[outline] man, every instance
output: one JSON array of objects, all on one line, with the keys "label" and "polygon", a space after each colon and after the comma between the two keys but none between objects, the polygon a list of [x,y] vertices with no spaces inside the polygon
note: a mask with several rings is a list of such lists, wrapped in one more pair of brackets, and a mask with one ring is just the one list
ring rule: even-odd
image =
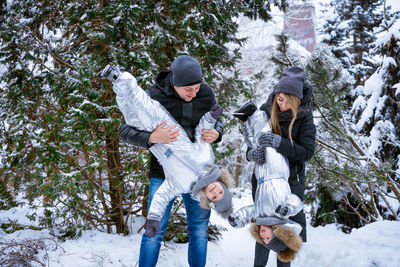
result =
[{"label": "man", "polygon": [[[189,56],[184,55],[176,58],[168,71],[161,71],[156,78],[156,84],[146,89],[151,98],[160,102],[183,128],[190,140],[194,141],[195,129],[200,119],[216,102],[213,90],[203,82],[201,67],[197,60]],[[210,214],[209,210],[201,208],[198,201],[192,199],[190,193],[182,195],[186,210],[189,236],[188,261],[190,266],[205,266],[206,260],[208,236],[207,231]],[[176,141],[180,133],[174,125],[164,128],[167,123],[162,123],[152,132],[140,131],[124,123],[120,134],[121,140],[130,144],[147,148],[156,143],[167,143]],[[155,266],[157,262],[162,239],[168,224],[170,213],[174,199],[168,205],[160,223],[161,233],[152,238],[148,237],[147,232],[143,234],[140,251],[139,266]],[[151,155],[150,166],[150,183],[148,204],[150,205],[154,194],[165,178],[162,166],[158,162],[154,155]],[[214,129],[208,130],[202,129],[202,137],[207,143],[220,142],[223,132],[222,120],[218,120]]]}]

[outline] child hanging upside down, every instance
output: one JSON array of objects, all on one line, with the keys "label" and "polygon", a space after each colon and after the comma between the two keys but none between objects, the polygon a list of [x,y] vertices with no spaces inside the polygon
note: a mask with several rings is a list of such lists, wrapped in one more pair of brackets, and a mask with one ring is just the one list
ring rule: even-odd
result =
[{"label": "child hanging upside down", "polygon": [[250,222],[254,222],[251,227],[251,232],[258,242],[278,253],[278,258],[284,262],[290,262],[295,256],[297,251],[301,248],[302,240],[298,235],[303,228],[297,223],[288,219],[290,216],[294,216],[303,208],[303,204],[300,198],[296,195],[291,193],[290,187],[288,182],[289,174],[288,160],[273,147],[266,147],[261,144],[267,133],[271,131],[270,124],[264,111],[258,110],[254,103],[248,102],[233,115],[243,121],[242,126],[242,131],[246,142],[250,149],[265,157],[264,163],[255,165],[255,173],[258,183],[255,195],[254,204],[243,207],[227,218],[233,227],[243,227]]},{"label": "child hanging upside down", "polygon": [[[180,130],[180,134],[175,142],[163,144],[159,143],[151,145],[150,150],[163,167],[165,174],[165,179],[154,195],[149,208],[146,232],[149,237],[153,237],[160,232],[160,221],[169,202],[179,194],[191,192],[193,197],[203,199],[203,202],[211,202],[220,215],[227,217],[231,211],[231,196],[226,183],[230,178],[228,171],[221,171],[214,163],[214,155],[210,144],[201,139],[201,129],[212,129],[216,121],[222,114],[222,108],[217,104],[208,112],[204,114],[196,128],[195,135],[195,143],[191,142],[185,131],[159,102],[151,98],[138,86],[135,78],[129,72],[120,72],[117,68],[107,65],[103,70],[99,72],[98,77],[110,80],[113,84],[113,89],[117,96],[116,100],[127,124],[143,131],[152,131],[162,123],[167,122],[165,127],[171,127]],[[204,194],[197,194],[200,180]],[[196,187],[195,194],[191,188]],[[209,181],[205,185],[204,181]]]}]

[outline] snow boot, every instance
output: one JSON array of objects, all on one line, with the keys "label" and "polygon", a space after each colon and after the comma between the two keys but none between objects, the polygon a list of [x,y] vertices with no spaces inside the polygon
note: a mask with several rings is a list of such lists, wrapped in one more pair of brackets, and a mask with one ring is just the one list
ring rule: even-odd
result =
[{"label": "snow boot", "polygon": [[233,116],[239,119],[244,122],[248,119],[248,117],[252,115],[257,109],[257,107],[254,103],[250,101],[243,105],[240,109],[236,110],[233,114]]}]

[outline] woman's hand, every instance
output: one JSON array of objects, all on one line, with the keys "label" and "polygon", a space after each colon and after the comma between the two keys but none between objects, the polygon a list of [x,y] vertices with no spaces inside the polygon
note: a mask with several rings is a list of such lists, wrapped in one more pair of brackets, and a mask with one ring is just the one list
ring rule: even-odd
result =
[{"label": "woman's hand", "polygon": [[272,132],[268,132],[266,133],[262,133],[259,138],[258,140],[260,145],[262,146],[269,147],[278,148],[281,142],[281,136],[273,133]]},{"label": "woman's hand", "polygon": [[265,147],[261,146],[258,146],[260,147],[250,149],[247,153],[247,158],[249,161],[253,161],[257,163],[258,164],[262,164],[266,162],[266,160]]}]

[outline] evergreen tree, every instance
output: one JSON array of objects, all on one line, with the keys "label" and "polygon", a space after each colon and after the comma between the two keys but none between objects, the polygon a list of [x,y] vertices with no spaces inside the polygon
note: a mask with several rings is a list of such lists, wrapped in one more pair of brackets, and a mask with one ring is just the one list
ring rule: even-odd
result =
[{"label": "evergreen tree", "polygon": [[[382,160],[388,160],[394,162],[393,168],[400,166],[400,162],[398,158],[400,154],[400,108],[399,103],[400,97],[400,90],[395,88],[399,86],[400,80],[400,35],[398,34],[400,31],[400,13],[387,15],[380,27],[376,29],[376,33],[380,38],[375,42],[377,54],[382,58],[382,62],[376,73],[382,73],[382,86],[380,96],[384,98],[382,109],[378,108],[375,109],[373,119],[365,124],[360,131],[367,134],[377,128],[380,120],[390,123],[389,124],[394,136],[386,133],[383,139],[381,151],[378,155]],[[397,183],[400,177],[397,173]],[[387,128],[380,131],[386,132]],[[362,95],[367,98],[369,96]]]},{"label": "evergreen tree", "polygon": [[[382,193],[400,202],[400,129],[399,99],[396,96],[396,85],[398,86],[400,82],[400,58],[399,54],[400,36],[400,23],[398,14],[388,14],[382,24],[376,30],[376,34],[379,39],[375,42],[377,54],[382,58],[380,66],[377,70],[371,77],[372,82],[367,82],[364,86],[354,90],[354,94],[357,98],[353,105],[351,114],[351,119],[355,122],[357,133],[363,137],[364,143],[373,147],[369,152],[380,162],[387,164],[389,167],[385,177],[385,186],[381,190]],[[387,203],[380,208],[386,212],[391,211],[391,217],[396,217],[399,213],[397,209],[392,210],[389,204]]]},{"label": "evergreen tree", "polygon": [[74,234],[77,226],[81,228],[91,227],[120,233],[128,231],[127,225],[128,215],[140,212],[146,181],[147,154],[141,149],[134,149],[119,145],[119,129],[123,119],[117,107],[110,82],[101,82],[94,74],[110,62],[123,67],[135,75],[143,88],[149,85],[159,70],[168,68],[173,59],[180,54],[189,54],[199,59],[203,67],[204,79],[215,88],[240,57],[237,49],[232,54],[224,44],[231,43],[240,45],[246,40],[235,38],[238,26],[233,19],[243,12],[248,16],[266,20],[270,18],[269,4],[262,1],[150,1],[130,1],[122,0],[96,1],[91,0],[83,2],[74,0],[60,2],[15,0],[2,12],[0,29],[1,39],[0,59],[6,70],[0,78],[6,83],[1,85],[0,98],[2,141],[6,144],[2,149],[1,178],[15,181],[15,190],[24,192],[31,201],[47,208],[31,215],[33,219],[36,214],[44,225],[64,230],[66,235]]},{"label": "evergreen tree", "polygon": [[343,230],[348,231],[355,227],[360,227],[366,223],[375,221],[380,218],[391,219],[397,219],[397,212],[390,199],[397,198],[396,193],[389,195],[385,188],[392,185],[392,180],[388,175],[391,171],[391,166],[385,161],[370,153],[374,148],[374,143],[366,143],[365,138],[356,131],[357,127],[348,115],[350,107],[345,99],[352,85],[348,83],[349,79],[341,69],[340,65],[330,53],[328,48],[316,50],[310,59],[307,68],[310,78],[314,85],[315,106],[321,118],[318,124],[317,147],[317,153],[312,161],[311,174],[315,178],[310,180],[320,185],[309,192],[308,197],[316,201],[317,205],[313,211],[313,222],[316,226],[321,223],[337,222],[343,225]]},{"label": "evergreen tree", "polygon": [[[398,194],[398,185],[389,174],[393,172],[393,166],[386,161],[379,158],[371,152],[375,147],[375,142],[365,142],[365,136],[361,136],[357,130],[357,126],[353,121],[351,115],[354,109],[347,101],[348,96],[351,92],[353,82],[351,76],[342,66],[331,51],[331,47],[321,45],[315,49],[305,66],[307,72],[307,76],[313,87],[314,109],[315,120],[317,127],[317,138],[315,156],[311,161],[307,173],[306,185],[309,189],[306,195],[305,202],[311,203],[312,224],[316,226],[328,223],[340,223],[344,231],[348,232],[353,228],[361,227],[366,223],[378,220],[379,218],[390,219],[397,219],[398,213],[395,203],[399,201]],[[287,60],[281,62],[285,65],[291,66]],[[389,136],[395,130],[388,129]],[[281,54],[278,58],[288,58]],[[290,47],[284,50],[290,51]]]},{"label": "evergreen tree", "polygon": [[[351,49],[351,44],[346,36],[346,32],[348,31],[349,26],[347,21],[343,21],[337,13],[336,10],[333,10],[331,16],[327,16],[320,30],[322,34],[322,42],[330,46],[335,57],[339,59],[345,69],[350,69],[351,64],[349,52]],[[324,12],[331,12],[329,10]]]},{"label": "evergreen tree", "polygon": [[290,48],[289,42],[290,38],[288,35],[283,32],[281,34],[275,35],[278,45],[277,43],[276,53],[271,56],[271,61],[277,65],[276,70],[276,74],[278,78],[281,78],[281,74],[284,68],[293,66],[297,66],[301,65],[301,61],[299,55],[295,54]]},{"label": "evergreen tree", "polygon": [[383,17],[383,8],[384,0],[370,0],[366,1],[362,0],[351,1],[349,0],[337,0],[332,2],[335,12],[337,16],[332,18],[328,19],[323,30],[326,36],[323,42],[334,46],[334,53],[340,60],[344,66],[350,73],[354,75],[356,81],[356,85],[363,84],[366,79],[375,71],[377,65],[372,56],[373,43],[375,39],[373,32],[374,28],[378,26],[381,22]]}]

